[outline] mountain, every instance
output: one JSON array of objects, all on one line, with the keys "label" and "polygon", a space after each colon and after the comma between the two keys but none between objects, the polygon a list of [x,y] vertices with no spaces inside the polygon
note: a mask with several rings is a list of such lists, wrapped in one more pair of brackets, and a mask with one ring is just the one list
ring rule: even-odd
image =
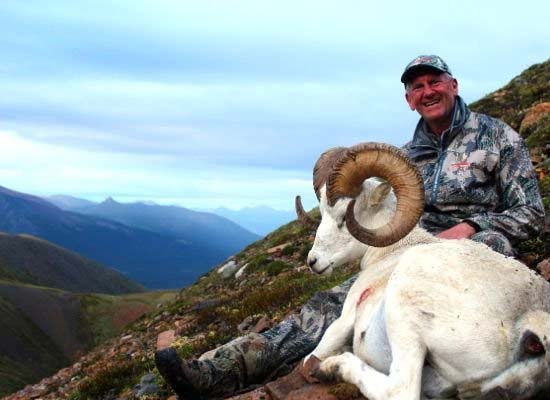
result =
[{"label": "mountain", "polygon": [[26,235],[12,235],[0,232],[0,279],[22,283],[61,289],[74,292],[90,292],[112,294],[118,294],[145,291],[144,287],[130,280],[118,272],[100,265],[77,254],[38,238]]},{"label": "mountain", "polygon": [[176,239],[172,236],[164,235],[142,229],[127,226],[111,220],[62,210],[41,198],[0,187],[0,231],[11,233],[24,233],[39,237],[92,259],[117,270],[149,288],[172,288],[184,286],[191,283],[214,265],[225,259],[230,254],[206,243],[191,243]]},{"label": "mountain", "polygon": [[98,203],[96,203],[88,200],[66,195],[54,195],[48,196],[43,198],[55,205],[63,210],[70,211],[80,208],[91,206]]},{"label": "mountain", "polygon": [[113,198],[109,198],[99,204],[95,204],[72,210],[79,213],[105,218],[122,223],[126,225],[147,230],[172,237],[183,243],[201,246],[228,256],[238,251],[260,237],[248,231],[237,224],[227,219],[211,213],[194,211],[178,206],[163,206],[138,202],[129,204],[116,202]]},{"label": "mountain", "polygon": [[295,219],[296,216],[294,211],[278,210],[265,206],[260,206],[256,207],[246,207],[239,210],[233,210],[221,207],[211,210],[211,212],[224,217],[259,235],[264,236],[275,229]]}]

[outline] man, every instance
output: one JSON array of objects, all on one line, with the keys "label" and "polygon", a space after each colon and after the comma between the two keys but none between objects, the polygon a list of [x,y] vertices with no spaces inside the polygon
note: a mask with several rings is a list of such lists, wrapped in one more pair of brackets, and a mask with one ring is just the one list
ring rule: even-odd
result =
[{"label": "man", "polygon": [[409,156],[422,172],[426,193],[426,204],[421,226],[440,237],[450,239],[468,238],[485,243],[497,251],[510,256],[514,255],[512,245],[538,233],[543,228],[544,210],[528,151],[519,135],[503,122],[485,115],[471,112],[458,94],[458,84],[446,63],[438,56],[418,56],[407,65],[401,79],[405,85],[407,102],[412,111],[416,110],[421,116],[416,128],[412,141],[405,146]]},{"label": "man", "polygon": [[[502,122],[487,116],[470,112],[458,93],[458,84],[445,62],[439,56],[419,56],[407,65],[401,78],[406,90],[405,96],[410,108],[421,116],[412,140],[404,148],[419,168],[425,181],[426,207],[420,224],[430,232],[447,239],[470,238],[484,243],[506,255],[513,255],[512,243],[536,234],[542,227],[544,212],[536,180],[527,151],[520,137],[509,127]],[[290,370],[292,364],[313,350],[329,325],[338,317],[352,279],[329,291],[316,294],[302,309],[300,315],[290,317],[265,333],[247,335],[222,346],[211,360],[180,361],[173,348],[157,352],[156,361],[159,370],[181,399],[213,398],[225,396]]]}]

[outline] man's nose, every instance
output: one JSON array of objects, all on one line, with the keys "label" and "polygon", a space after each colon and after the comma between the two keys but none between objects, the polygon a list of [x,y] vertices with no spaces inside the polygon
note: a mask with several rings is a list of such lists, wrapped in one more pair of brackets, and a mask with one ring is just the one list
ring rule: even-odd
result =
[{"label": "man's nose", "polygon": [[430,85],[425,85],[423,89],[423,92],[424,96],[430,96],[436,93]]}]

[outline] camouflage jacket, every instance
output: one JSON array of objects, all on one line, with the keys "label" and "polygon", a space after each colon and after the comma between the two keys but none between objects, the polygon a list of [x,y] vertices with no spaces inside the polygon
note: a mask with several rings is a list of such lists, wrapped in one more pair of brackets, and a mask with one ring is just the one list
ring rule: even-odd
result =
[{"label": "camouflage jacket", "polygon": [[417,125],[412,141],[405,145],[404,149],[419,168],[424,179],[426,199],[425,212],[419,224],[429,231],[437,233],[465,220],[471,221],[478,225],[482,231],[487,230],[497,231],[505,235],[512,243],[536,235],[542,229],[544,218],[544,210],[536,179],[528,151],[521,137],[511,128],[500,120],[481,114],[471,112],[461,98],[457,96],[454,111],[453,121],[450,127],[439,137],[430,132],[422,118]]}]

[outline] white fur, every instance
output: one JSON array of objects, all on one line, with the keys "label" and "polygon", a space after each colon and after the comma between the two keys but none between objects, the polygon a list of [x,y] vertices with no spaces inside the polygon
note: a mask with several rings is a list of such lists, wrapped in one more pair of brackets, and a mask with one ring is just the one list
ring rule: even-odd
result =
[{"label": "white fur", "polygon": [[[328,273],[342,260],[351,258],[363,251],[362,271],[347,296],[341,316],[330,326],[312,354],[323,361],[320,366],[320,375],[334,375],[357,386],[371,400],[420,399],[422,395],[441,398],[458,396],[464,399],[481,398],[497,388],[515,399],[526,399],[540,389],[550,386],[550,354],[531,358],[522,357],[520,340],[527,330],[536,334],[550,353],[550,285],[517,261],[494,252],[485,245],[466,240],[444,240],[436,238],[416,226],[403,240],[385,248],[367,247],[352,239],[341,219],[349,200],[341,199],[332,208],[326,204],[324,191],[321,202],[322,221],[307,262],[318,272]],[[395,208],[395,196],[378,181],[370,179],[365,182],[355,209],[356,216],[362,224],[372,228],[386,222]],[[353,353],[337,354],[353,339]],[[337,246],[343,244],[346,255]]]}]

